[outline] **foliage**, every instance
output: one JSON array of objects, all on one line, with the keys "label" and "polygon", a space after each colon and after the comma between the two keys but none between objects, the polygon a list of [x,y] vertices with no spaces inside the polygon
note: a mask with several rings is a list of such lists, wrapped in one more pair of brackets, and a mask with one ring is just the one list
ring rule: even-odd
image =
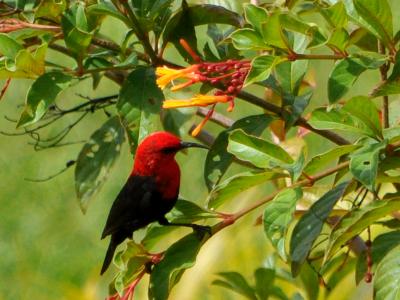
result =
[{"label": "foliage", "polygon": [[[67,164],[67,168],[75,165],[75,186],[81,209],[86,212],[91,198],[102,188],[126,140],[133,155],[138,144],[148,133],[165,129],[188,138],[184,123],[193,120],[191,110],[180,110],[186,107],[197,107],[197,114],[204,117],[189,133],[210,147],[202,174],[209,193],[202,203],[180,200],[168,218],[205,223],[211,226],[211,236],[192,233],[176,240],[167,248],[161,241],[174,229],[150,226],[140,242],[129,241],[125,249],[116,255],[114,262],[118,270],[110,286],[110,299],[128,299],[141,279],[149,272],[148,298],[160,300],[167,298],[186,270],[194,265],[198,254],[209,239],[262,206],[262,222],[266,240],[270,241],[272,254],[261,248],[260,258],[273,257],[274,262],[254,270],[254,285],[242,274],[232,270],[221,271],[213,284],[230,290],[250,299],[316,299],[320,293],[328,297],[333,289],[350,272],[356,273],[357,284],[364,278],[367,283],[372,282],[375,299],[398,299],[399,246],[389,238],[398,236],[397,212],[400,208],[398,114],[389,104],[389,96],[400,94],[400,55],[398,51],[399,34],[394,26],[392,12],[396,9],[387,0],[297,1],[255,1],[259,5],[244,3],[241,10],[229,9],[229,5],[195,4],[185,0],[79,1],[0,1],[0,79],[7,80],[0,94],[0,100],[6,92],[10,82],[21,78],[30,80],[25,103],[18,118],[16,132],[33,138],[35,150],[64,146],[72,129],[79,130],[83,119],[92,113],[104,112],[108,118],[87,140],[74,161]],[[97,98],[84,97],[68,109],[61,108],[67,90],[90,79],[93,90],[100,90],[106,80],[116,83],[116,93]],[[317,60],[330,71],[326,87],[327,97],[322,103],[315,99],[311,62]],[[260,185],[268,185],[271,191],[259,200],[244,199],[240,210],[226,213],[242,192]],[[103,25],[111,19],[124,25],[122,41],[102,33]],[[365,86],[359,96],[351,92],[358,79],[370,73],[377,74],[374,86]],[[75,121],[55,134],[56,121],[72,115],[80,115]],[[295,284],[297,293],[286,294],[284,284]],[[312,143],[327,143],[319,154]],[[178,90],[187,91],[176,96],[186,99],[167,99]],[[376,229],[377,235],[371,243],[371,228]],[[228,114],[215,111],[226,105]],[[251,234],[261,227],[243,229]],[[208,121],[218,125],[205,130]],[[55,54],[66,59],[51,59]],[[153,253],[161,245],[161,253]]]}]

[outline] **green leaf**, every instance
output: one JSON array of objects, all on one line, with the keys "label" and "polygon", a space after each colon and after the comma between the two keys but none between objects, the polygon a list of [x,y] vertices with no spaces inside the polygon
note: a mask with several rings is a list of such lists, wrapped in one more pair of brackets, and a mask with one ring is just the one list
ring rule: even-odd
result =
[{"label": "green leaf", "polygon": [[327,46],[328,45],[340,51],[344,52],[348,46],[349,40],[349,36],[348,32],[344,29],[343,28],[339,28],[332,31],[332,33],[327,42]]},{"label": "green leaf", "polygon": [[323,225],[325,222],[336,203],[343,195],[348,184],[348,182],[343,182],[332,189],[325,194],[310,207],[309,209],[300,219],[293,230],[290,243],[290,248],[291,270],[293,276],[297,276],[300,272],[302,266],[306,260],[316,239],[320,235]]},{"label": "green leaf", "polygon": [[247,161],[260,168],[268,168],[272,166],[283,164],[291,164],[294,162],[290,155],[283,149],[277,145],[262,139],[248,135],[243,130],[239,129],[234,131],[230,134],[228,147],[227,150],[241,160]]},{"label": "green leaf", "polygon": [[334,227],[330,235],[328,244],[325,252],[325,256],[324,260],[325,262],[333,256],[344,245],[352,238],[356,235],[360,233],[376,221],[386,216],[391,213],[400,209],[400,197],[396,197],[388,200],[376,200],[363,207],[354,209],[344,216]]},{"label": "green leaf", "polygon": [[232,40],[234,47],[239,50],[261,50],[267,49],[271,48],[267,46],[264,42],[261,36],[255,31],[251,29],[240,29],[233,32],[230,36]]},{"label": "green leaf", "polygon": [[268,11],[262,7],[251,4],[245,4],[244,7],[245,13],[245,17],[248,23],[260,34],[262,34],[262,23],[266,21],[268,18]]},{"label": "green leaf", "polygon": [[273,289],[273,285],[275,277],[275,269],[265,268],[259,268],[254,272],[255,282],[255,289],[257,296],[258,294],[259,299],[268,299],[269,295],[272,294],[271,291]]},{"label": "green leaf", "polygon": [[41,0],[35,11],[35,19],[42,18],[48,20],[50,20],[54,22],[59,23],[61,18],[61,15],[66,8],[67,6],[66,0]]},{"label": "green leaf", "polygon": [[266,79],[270,76],[272,69],[277,61],[277,58],[273,56],[269,55],[262,55],[254,58],[251,63],[251,68],[245,80],[244,86],[246,86],[252,84],[252,83],[262,81]]},{"label": "green leaf", "polygon": [[102,15],[109,16],[116,18],[120,20],[126,24],[130,24],[130,22],[128,18],[115,9],[115,6],[111,5],[111,3],[104,2],[100,2],[102,3],[99,3],[88,6],[87,11],[88,14],[97,15],[104,16]]},{"label": "green leaf", "polygon": [[234,130],[240,128],[249,134],[260,135],[273,119],[270,115],[263,114],[246,117],[237,121],[229,128],[223,131],[218,135],[209,151],[208,151],[205,163],[204,172],[204,179],[209,190],[211,190],[215,185],[219,183],[221,179],[233,161],[234,156],[227,151],[229,134]]},{"label": "green leaf", "polygon": [[75,171],[75,189],[82,211],[85,213],[87,209],[90,198],[98,191],[104,183],[112,167],[120,153],[121,147],[125,139],[123,126],[122,128],[118,117],[113,117],[108,120],[96,131],[92,135],[87,143],[83,147],[78,156]]},{"label": "green leaf", "polygon": [[89,46],[93,35],[89,26],[85,11],[84,5],[80,2],[77,2],[64,13],[61,20],[61,25],[64,35],[64,39],[67,46],[76,56],[80,57],[84,57]]},{"label": "green leaf", "polygon": [[360,74],[364,72],[366,69],[358,60],[351,58],[347,58],[337,62],[330,75],[328,81],[328,97],[331,104],[335,103],[343,97],[358,78]]},{"label": "green leaf", "polygon": [[289,49],[288,44],[289,44],[285,35],[282,28],[280,20],[280,13],[276,12],[270,15],[266,21],[261,24],[262,28],[262,35],[265,43],[268,45],[279,48],[284,49]]},{"label": "green leaf", "polygon": [[44,116],[48,109],[55,101],[58,95],[71,84],[72,76],[60,72],[54,71],[52,72],[46,73],[41,76],[33,83],[28,92],[25,106],[17,125],[18,127],[30,125],[40,120]]},{"label": "green leaf", "polygon": [[14,66],[12,63],[6,64],[4,68],[0,68],[0,79],[13,78],[27,78],[34,79],[41,75],[45,72],[45,58],[48,44],[44,43],[37,48],[33,54],[29,50],[23,49],[18,52],[16,56]]},{"label": "green leaf", "polygon": [[195,232],[184,237],[175,243],[170,247],[167,250],[162,261],[155,265],[150,275],[149,294],[149,299],[154,300],[163,300],[168,299],[168,296],[173,287],[178,283],[185,270],[195,265],[196,257],[201,247],[207,239],[206,237],[200,239]]},{"label": "green leaf", "polygon": [[400,246],[397,246],[388,253],[379,264],[376,270],[375,275],[373,286],[374,288],[374,300],[396,300],[400,299],[400,278],[398,275],[400,271]]},{"label": "green leaf", "polygon": [[6,57],[14,60],[19,51],[23,49],[23,47],[16,41],[10,37],[6,34],[2,33],[0,33],[0,54]]},{"label": "green leaf", "polygon": [[337,3],[333,5],[328,8],[321,10],[322,15],[323,15],[330,25],[335,28],[342,28],[346,27],[348,22],[348,18],[344,4],[341,2],[337,2]]},{"label": "green leaf", "polygon": [[168,215],[172,220],[171,222],[188,223],[204,219],[211,218],[215,218],[219,216],[214,212],[201,207],[194,203],[186,200],[179,199],[172,210]]},{"label": "green leaf", "polygon": [[223,279],[214,280],[212,283],[214,285],[222,286],[240,294],[246,298],[252,300],[257,300],[254,289],[251,287],[244,277],[240,273],[234,272],[222,272],[217,274]]},{"label": "green leaf", "polygon": [[211,191],[207,199],[208,207],[212,208],[216,208],[218,207],[227,201],[230,200],[242,192],[257,185],[264,183],[270,180],[285,177],[286,175],[282,173],[272,172],[247,172],[232,176],[221,183],[215,186]]},{"label": "green leaf", "polygon": [[293,219],[297,201],[301,199],[302,195],[302,191],[300,187],[293,189],[287,189],[281,192],[269,203],[267,205],[264,211],[263,219],[264,227],[264,231],[270,241],[277,251],[281,258],[287,262],[287,258],[285,249],[286,237],[289,226]]},{"label": "green leaf", "polygon": [[356,20],[365,28],[380,39],[387,46],[392,45],[393,33],[393,25],[391,8],[387,0],[374,1],[366,0],[353,0],[355,9],[358,14],[358,18]]},{"label": "green leaf", "polygon": [[386,96],[391,95],[400,94],[400,85],[399,81],[385,81],[375,89],[372,91],[371,96],[374,97]]},{"label": "green leaf", "polygon": [[119,271],[116,276],[113,283],[115,289],[119,295],[123,295],[124,291],[129,284],[135,280],[138,276],[145,268],[147,263],[151,261],[151,259],[145,249],[141,245],[137,244],[133,241],[128,241],[124,250],[117,253],[114,258],[113,263],[118,267]]},{"label": "green leaf", "polygon": [[317,129],[328,130],[341,130],[347,132],[365,135],[374,138],[376,138],[375,132],[374,132],[362,121],[356,117],[351,115],[343,110],[332,109],[327,112],[325,108],[321,108],[313,111],[309,123],[311,126]]},{"label": "green leaf", "polygon": [[362,148],[356,151],[351,155],[350,166],[350,170],[353,176],[360,182],[370,190],[373,191],[375,190],[375,185],[380,157],[380,152],[386,148],[386,142],[381,142],[363,146]]},{"label": "green leaf", "polygon": [[[391,232],[387,232],[379,235],[373,240],[371,248],[371,254],[373,265],[371,270],[375,273],[376,268],[389,251],[400,244],[400,231],[393,231]],[[358,258],[356,268],[356,283],[358,284],[364,277],[367,271],[366,253],[364,251]]]},{"label": "green leaf", "polygon": [[131,147],[131,151],[134,153],[138,144],[144,137],[153,132],[162,129],[160,117],[161,105],[164,98],[162,91],[159,88],[156,83],[156,77],[153,68],[143,68],[141,67],[131,72],[122,86],[117,104],[117,108],[123,124],[128,133],[128,137]]},{"label": "green leaf", "polygon": [[383,138],[381,124],[378,110],[375,105],[368,97],[362,96],[359,96],[349,99],[343,107],[343,110],[349,112],[351,115],[356,117],[364,123],[374,133],[375,137]]},{"label": "green leaf", "polygon": [[325,168],[333,161],[341,157],[342,156],[352,152],[357,149],[360,148],[360,145],[345,145],[343,146],[338,146],[326,152],[319,155],[317,155],[311,159],[305,167],[303,171],[305,173],[308,175],[312,175],[314,174],[318,171]]}]

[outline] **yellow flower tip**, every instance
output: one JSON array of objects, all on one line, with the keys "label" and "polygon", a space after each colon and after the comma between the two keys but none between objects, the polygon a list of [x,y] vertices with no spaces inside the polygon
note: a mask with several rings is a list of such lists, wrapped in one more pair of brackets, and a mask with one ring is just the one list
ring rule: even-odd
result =
[{"label": "yellow flower tip", "polygon": [[226,95],[217,96],[203,95],[196,95],[195,97],[191,99],[177,100],[165,100],[163,103],[163,108],[179,108],[183,107],[202,106],[207,106],[218,103],[225,103],[229,101],[230,97]]},{"label": "yellow flower tip", "polygon": [[193,78],[197,75],[195,73],[198,69],[198,65],[193,65],[183,69],[175,69],[169,68],[165,66],[156,68],[157,81],[156,81],[158,86],[162,89],[163,89],[171,82],[176,79],[183,78]]}]

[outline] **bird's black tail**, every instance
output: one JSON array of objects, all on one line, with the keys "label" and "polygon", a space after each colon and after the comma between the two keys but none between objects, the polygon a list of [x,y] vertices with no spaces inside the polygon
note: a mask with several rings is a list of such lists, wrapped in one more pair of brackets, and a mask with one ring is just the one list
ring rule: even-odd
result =
[{"label": "bird's black tail", "polygon": [[111,236],[111,238],[109,246],[107,250],[106,254],[101,270],[100,275],[102,275],[108,268],[113,258],[115,250],[119,243],[118,242],[115,237],[116,236]]}]

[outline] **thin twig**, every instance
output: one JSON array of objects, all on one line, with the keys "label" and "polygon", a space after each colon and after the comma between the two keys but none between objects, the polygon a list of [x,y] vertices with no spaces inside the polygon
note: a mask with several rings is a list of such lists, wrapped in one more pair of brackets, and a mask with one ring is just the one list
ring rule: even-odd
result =
[{"label": "thin twig", "polygon": [[[386,94],[381,98],[383,99],[382,112],[382,121],[384,129],[389,127],[389,98]],[[387,73],[389,69],[389,68],[388,64],[384,64],[379,68],[380,72],[381,80],[382,82],[386,82],[387,78]],[[378,50],[380,54],[385,54],[385,48],[381,41],[378,40]]]}]

